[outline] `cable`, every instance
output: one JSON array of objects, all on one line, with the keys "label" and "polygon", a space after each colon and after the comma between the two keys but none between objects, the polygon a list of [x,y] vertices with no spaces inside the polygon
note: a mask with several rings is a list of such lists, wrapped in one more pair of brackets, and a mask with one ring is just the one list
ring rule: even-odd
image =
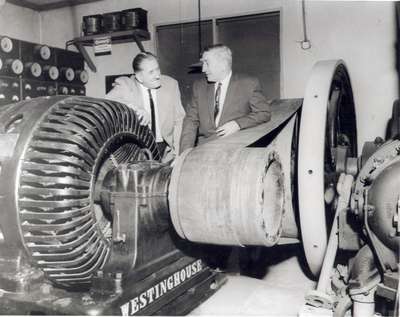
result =
[{"label": "cable", "polygon": [[305,0],[302,0],[302,18],[303,30],[304,38],[301,42],[301,48],[305,50],[309,49],[311,48],[311,44],[307,36],[306,19]]},{"label": "cable", "polygon": [[201,34],[202,36],[201,27],[201,0],[198,0],[198,46],[199,56],[201,55],[202,49],[202,41]]}]

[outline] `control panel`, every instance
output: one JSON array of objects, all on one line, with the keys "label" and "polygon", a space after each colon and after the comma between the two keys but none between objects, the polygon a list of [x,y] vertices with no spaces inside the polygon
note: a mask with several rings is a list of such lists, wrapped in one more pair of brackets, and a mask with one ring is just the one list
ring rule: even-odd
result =
[{"label": "control panel", "polygon": [[42,96],[65,95],[86,95],[85,85],[89,78],[88,73],[84,68],[84,59],[80,53],[59,48],[51,47],[46,45],[28,42],[0,35],[0,106],[3,105]]}]

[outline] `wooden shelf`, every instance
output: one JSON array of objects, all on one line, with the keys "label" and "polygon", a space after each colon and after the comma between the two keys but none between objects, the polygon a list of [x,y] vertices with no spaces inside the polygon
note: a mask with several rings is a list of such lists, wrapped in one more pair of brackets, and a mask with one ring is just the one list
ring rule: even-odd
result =
[{"label": "wooden shelf", "polygon": [[147,31],[139,29],[132,29],[134,30],[129,30],[98,34],[90,35],[74,38],[72,42],[78,42],[85,46],[89,46],[93,45],[95,39],[100,38],[107,37],[111,37],[112,44],[116,44],[129,42],[136,41],[143,41],[150,40],[150,33]]},{"label": "wooden shelf", "polygon": [[134,30],[129,30],[113,32],[97,34],[77,37],[72,40],[67,42],[66,46],[71,45],[75,45],[83,56],[90,69],[94,72],[97,71],[96,67],[92,61],[85,48],[85,46],[91,46],[94,44],[94,40],[99,38],[110,37],[112,44],[117,44],[131,42],[135,42],[141,51],[145,51],[143,46],[142,41],[150,40],[150,33],[147,31],[139,29],[132,29]]}]

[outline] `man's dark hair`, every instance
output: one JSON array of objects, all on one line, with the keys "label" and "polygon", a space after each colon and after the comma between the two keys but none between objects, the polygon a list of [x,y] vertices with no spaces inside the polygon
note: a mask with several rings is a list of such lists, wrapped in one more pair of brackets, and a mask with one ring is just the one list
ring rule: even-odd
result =
[{"label": "man's dark hair", "polygon": [[132,62],[132,68],[134,73],[135,73],[141,70],[141,66],[143,62],[144,61],[150,59],[157,59],[156,55],[150,52],[139,52],[135,57]]}]

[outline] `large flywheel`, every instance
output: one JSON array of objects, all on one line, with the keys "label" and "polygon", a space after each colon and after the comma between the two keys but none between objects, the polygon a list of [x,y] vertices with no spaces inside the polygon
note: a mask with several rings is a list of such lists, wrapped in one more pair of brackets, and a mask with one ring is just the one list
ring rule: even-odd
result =
[{"label": "large flywheel", "polygon": [[343,61],[329,60],[316,63],[314,67],[306,88],[301,115],[298,151],[298,189],[301,232],[306,258],[311,271],[314,275],[318,275],[322,265],[327,245],[327,238],[334,214],[334,203],[336,195],[336,186],[339,175],[338,153],[345,153],[340,155],[341,161],[347,157],[357,157],[357,140],[355,107],[349,75]]},{"label": "large flywheel", "polygon": [[52,98],[41,98],[9,106],[0,113],[1,143],[8,146],[2,149],[2,169],[0,190],[2,197],[13,197],[1,202],[1,230],[6,243],[22,244],[30,260],[35,266],[42,269],[47,278],[58,284],[69,286],[89,284],[94,273],[103,266],[109,256],[112,232],[112,216],[98,207],[98,194],[103,178],[110,169],[123,163],[140,159],[159,159],[159,155],[153,138],[148,129],[140,126],[132,109],[115,102],[84,97],[56,97]]}]

